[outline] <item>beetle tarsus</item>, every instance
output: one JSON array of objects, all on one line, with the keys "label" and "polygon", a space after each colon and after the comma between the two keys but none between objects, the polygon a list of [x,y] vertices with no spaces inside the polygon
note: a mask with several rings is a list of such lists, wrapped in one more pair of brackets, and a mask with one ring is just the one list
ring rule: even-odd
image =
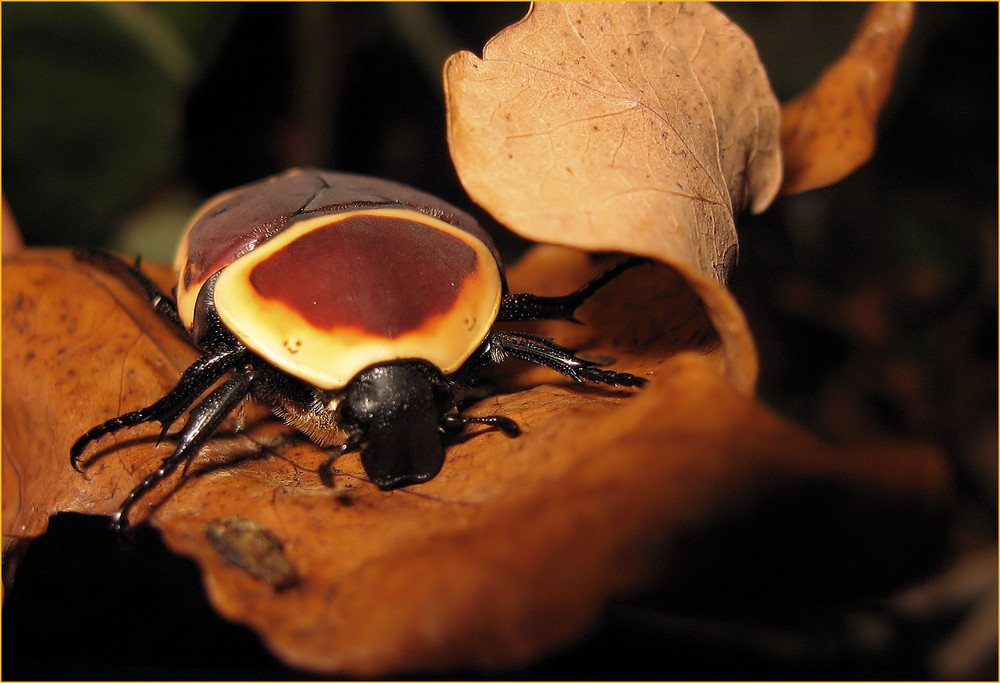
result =
[{"label": "beetle tarsus", "polygon": [[332,453],[318,468],[318,473],[321,481],[325,486],[333,488],[334,483],[332,465],[335,460],[344,454],[358,449],[360,445],[360,439],[358,435],[351,435],[346,443],[336,448]]},{"label": "beetle tarsus", "polygon": [[644,387],[647,383],[646,379],[627,373],[610,370],[606,370],[593,366],[587,366],[580,369],[578,373],[582,380],[599,383],[606,385],[639,388]]},{"label": "beetle tarsus", "polygon": [[82,473],[80,465],[80,458],[83,451],[89,443],[98,439],[108,434],[113,433],[125,428],[135,426],[157,418],[149,413],[152,406],[141,410],[130,412],[94,427],[81,436],[70,448],[70,461],[75,470]]}]

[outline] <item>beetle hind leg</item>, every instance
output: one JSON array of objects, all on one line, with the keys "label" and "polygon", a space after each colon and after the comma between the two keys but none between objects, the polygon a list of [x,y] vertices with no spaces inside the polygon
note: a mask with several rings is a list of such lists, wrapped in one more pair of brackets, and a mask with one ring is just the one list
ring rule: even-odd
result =
[{"label": "beetle hind leg", "polygon": [[223,419],[245,398],[249,395],[251,386],[255,378],[253,370],[247,369],[238,373],[214,390],[202,401],[193,408],[187,422],[178,435],[178,444],[173,453],[162,461],[160,467],[150,474],[131,491],[112,518],[112,526],[116,531],[120,531],[128,525],[127,515],[130,509],[141,497],[177,468],[180,463],[190,460],[215,431]]}]

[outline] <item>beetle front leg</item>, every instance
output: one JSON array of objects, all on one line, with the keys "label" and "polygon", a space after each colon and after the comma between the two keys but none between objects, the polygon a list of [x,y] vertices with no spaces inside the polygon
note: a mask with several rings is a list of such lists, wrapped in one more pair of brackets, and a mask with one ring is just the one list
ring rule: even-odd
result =
[{"label": "beetle front leg", "polygon": [[573,350],[560,346],[550,339],[525,333],[506,331],[491,333],[488,338],[488,351],[494,362],[499,362],[508,355],[550,368],[579,382],[586,381],[615,386],[642,387],[646,385],[646,380],[631,374],[598,368],[596,363],[577,357]]},{"label": "beetle front leg", "polygon": [[652,263],[649,259],[641,257],[631,257],[621,262],[588,282],[571,294],[561,296],[549,297],[526,293],[506,295],[501,302],[497,320],[501,322],[509,322],[553,319],[581,323],[574,316],[576,309],[600,289],[627,270],[645,263]]},{"label": "beetle front leg", "polygon": [[456,414],[450,414],[442,418],[441,427],[446,431],[458,432],[462,430],[470,424],[481,424],[493,427],[501,431],[509,437],[516,437],[520,435],[521,431],[519,425],[512,419],[504,416],[496,415],[481,416],[479,417]]},{"label": "beetle front leg", "polygon": [[332,464],[336,459],[345,454],[350,452],[359,450],[363,436],[360,432],[352,432],[345,443],[337,447],[333,452],[319,467],[318,471],[321,481],[325,486],[330,487],[334,485],[332,469]]},{"label": "beetle front leg", "polygon": [[161,462],[160,467],[149,475],[132,490],[112,518],[112,526],[116,531],[120,531],[128,525],[127,515],[132,506],[147,492],[163,479],[176,469],[178,465],[194,456],[205,442],[213,434],[220,423],[242,400],[248,396],[255,377],[253,370],[245,369],[215,389],[191,411],[190,417],[178,436],[179,443],[173,453]]},{"label": "beetle front leg", "polygon": [[147,422],[158,421],[162,423],[161,439],[174,420],[220,377],[241,362],[246,355],[245,348],[204,356],[194,362],[182,375],[176,386],[159,400],[147,407],[111,419],[90,429],[71,446],[70,459],[72,466],[78,471],[82,471],[79,466],[79,460],[83,450],[90,442],[111,433]]}]

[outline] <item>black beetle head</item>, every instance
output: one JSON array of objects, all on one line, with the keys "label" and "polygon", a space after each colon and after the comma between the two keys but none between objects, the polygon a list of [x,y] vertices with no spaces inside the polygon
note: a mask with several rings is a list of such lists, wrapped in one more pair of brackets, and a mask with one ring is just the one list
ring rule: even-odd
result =
[{"label": "black beetle head", "polygon": [[446,415],[455,409],[455,390],[432,364],[418,360],[406,360],[372,366],[358,374],[347,387],[346,394],[340,408],[340,420],[344,427],[361,435],[362,449],[361,461],[368,475],[381,489],[392,489],[429,480],[439,472],[444,462],[444,450],[441,427]]}]

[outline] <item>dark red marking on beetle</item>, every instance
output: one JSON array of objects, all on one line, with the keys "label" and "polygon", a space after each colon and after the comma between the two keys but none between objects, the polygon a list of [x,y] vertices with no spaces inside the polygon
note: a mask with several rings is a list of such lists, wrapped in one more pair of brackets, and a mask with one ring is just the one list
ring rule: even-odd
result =
[{"label": "dark red marking on beetle", "polygon": [[472,217],[440,199],[404,185],[372,177],[337,173],[307,168],[239,188],[211,206],[189,230],[185,264],[182,274],[184,288],[191,288],[288,227],[293,220],[301,217],[383,206],[405,207],[440,219],[470,234],[487,245],[499,264],[499,255],[487,234]]},{"label": "dark red marking on beetle", "polygon": [[251,250],[257,245],[284,229],[289,220],[309,204],[325,184],[314,174],[297,173],[293,175],[278,177],[263,183],[254,184],[225,198],[208,209],[189,230],[184,277],[184,287],[190,287],[193,282],[199,282]]},{"label": "dark red marking on beetle", "polygon": [[430,226],[405,219],[380,216],[356,215],[311,231],[282,248],[254,267],[250,274],[250,283],[263,298],[280,301],[320,330],[348,327],[393,339],[416,328],[433,316],[447,312],[456,301],[466,279],[475,272],[478,262],[475,250],[457,237]]}]

